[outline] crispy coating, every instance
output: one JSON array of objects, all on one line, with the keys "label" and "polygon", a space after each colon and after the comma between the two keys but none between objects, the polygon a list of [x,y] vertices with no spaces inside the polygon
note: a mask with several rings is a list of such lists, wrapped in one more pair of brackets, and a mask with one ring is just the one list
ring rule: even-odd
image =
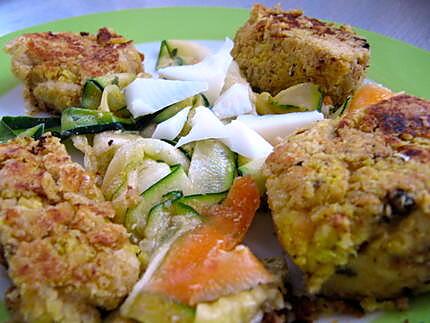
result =
[{"label": "crispy coating", "polygon": [[124,72],[137,74],[143,71],[142,66],[143,55],[138,52],[132,43],[121,36],[105,28],[101,28],[96,35],[83,32],[79,33],[63,32],[56,33],[48,32],[25,34],[8,43],[5,48],[6,52],[12,56],[12,70],[16,77],[25,83],[24,95],[27,101],[30,110],[41,111],[61,112],[65,108],[80,105],[83,85],[88,78],[114,73]]},{"label": "crispy coating", "polygon": [[361,300],[363,305],[370,304],[369,300],[395,299],[411,292],[417,293],[430,290],[430,165],[430,102],[408,95],[400,95],[359,110],[351,112],[339,120],[325,120],[306,130],[302,130],[286,139],[267,160],[264,172],[269,177],[266,184],[269,201],[280,242],[295,262],[306,274],[308,292]]},{"label": "crispy coating", "polygon": [[339,26],[304,16],[302,11],[297,10],[289,11],[284,11],[275,8],[271,9],[260,5],[254,5],[249,20],[237,32],[235,38],[235,44],[232,54],[247,79],[255,90],[269,92],[273,95],[293,85],[304,82],[312,82],[318,84],[324,93],[332,98],[335,104],[340,105],[361,84],[369,61],[369,45],[366,40],[360,37],[347,26]]},{"label": "crispy coating", "polygon": [[107,309],[114,309],[129,292],[138,279],[140,267],[136,254],[136,247],[129,242],[128,234],[123,226],[108,221],[115,215],[110,202],[104,201],[101,193],[95,185],[94,180],[81,166],[71,161],[64,147],[57,138],[46,134],[37,141],[27,138],[18,138],[0,146],[0,242],[3,248],[8,267],[8,273],[14,286],[7,295],[8,304],[18,322],[100,322],[100,314],[96,307]]}]

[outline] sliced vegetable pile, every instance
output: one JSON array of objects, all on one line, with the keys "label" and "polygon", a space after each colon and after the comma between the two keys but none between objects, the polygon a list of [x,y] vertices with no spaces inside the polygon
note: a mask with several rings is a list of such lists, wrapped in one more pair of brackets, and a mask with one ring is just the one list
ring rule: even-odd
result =
[{"label": "sliced vegetable pile", "polygon": [[120,73],[89,79],[84,86],[81,106],[64,110],[60,118],[3,117],[0,122],[0,143],[20,135],[37,137],[48,131],[63,139],[72,138],[74,145],[85,154],[84,165],[96,175],[105,198],[111,201],[116,211],[116,222],[124,224],[141,250],[140,259],[147,268],[142,278],[124,304],[121,310],[123,316],[143,322],[218,322],[222,321],[247,322],[260,315],[262,304],[267,309],[281,309],[284,304],[274,275],[241,243],[250,226],[265,189],[265,179],[261,172],[264,161],[280,138],[317,121],[329,116],[334,117],[343,113],[349,101],[340,107],[332,107],[316,85],[309,83],[300,84],[282,91],[273,97],[267,93],[255,94],[240,74],[230,54],[233,43],[227,38],[219,51],[212,54],[204,47],[185,41],[163,40],[161,44],[157,65],[158,77]]},{"label": "sliced vegetable pile", "polygon": [[[176,318],[181,322],[206,322],[214,319],[227,320],[235,311],[239,313],[238,322],[247,322],[258,314],[262,303],[274,309],[282,308],[283,304],[282,298],[275,285],[276,279],[250,251],[247,247],[239,244],[243,239],[251,223],[260,201],[259,193],[253,181],[246,177],[236,179],[228,195],[220,205],[205,206],[200,216],[183,203],[183,198],[171,193],[167,200],[152,210],[147,227],[151,227],[150,236],[157,237],[160,241],[147,270],[121,308],[122,315],[143,322],[171,322]],[[229,295],[238,295],[246,292],[239,297],[234,311],[221,305],[223,301],[229,303]],[[261,299],[250,306],[246,301],[246,295],[252,299],[254,293],[262,292]],[[163,230],[166,218],[176,223]],[[167,309],[166,313],[154,310],[154,302],[157,308]],[[218,307],[206,302],[218,301]],[[185,232],[178,236],[181,230]],[[159,234],[164,231],[164,236]],[[150,221],[156,221],[155,225]]]}]

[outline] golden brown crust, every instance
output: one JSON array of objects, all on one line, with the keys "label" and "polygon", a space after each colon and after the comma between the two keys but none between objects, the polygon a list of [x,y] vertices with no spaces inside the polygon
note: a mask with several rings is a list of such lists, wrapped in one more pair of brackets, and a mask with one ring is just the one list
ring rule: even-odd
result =
[{"label": "golden brown crust", "polygon": [[71,161],[64,147],[57,138],[46,135],[35,141],[29,138],[18,138],[0,146],[0,239],[9,268],[8,273],[15,286],[12,307],[22,321],[34,321],[43,317],[55,321],[70,322],[99,321],[100,317],[95,306],[110,309],[115,308],[131,289],[138,278],[139,268],[135,247],[131,245],[125,227],[108,221],[115,216],[110,202],[105,201],[94,180],[81,166]]},{"label": "golden brown crust", "polygon": [[349,113],[339,120],[324,120],[287,138],[268,158],[264,171],[268,178],[266,183],[269,203],[280,240],[285,249],[306,274],[308,291],[336,297],[359,299],[366,308],[373,306],[369,300],[382,300],[406,296],[405,290],[417,293],[430,290],[430,257],[427,251],[430,247],[430,166],[428,159],[430,148],[429,132],[430,102],[409,95],[400,95],[366,108]]},{"label": "golden brown crust", "polygon": [[362,82],[369,58],[369,45],[366,40],[360,37],[347,26],[337,26],[333,24],[323,22],[317,19],[304,16],[302,12],[297,10],[287,11],[255,5],[246,24],[237,31],[235,39],[235,46],[232,53],[252,87],[260,91],[266,91],[274,95],[290,86],[303,82],[313,82],[319,85],[324,92],[332,98],[335,104],[341,104]]},{"label": "golden brown crust", "polygon": [[430,139],[430,102],[422,99],[405,94],[401,94],[391,98],[349,114],[339,123],[339,128],[347,127],[354,128],[364,132],[378,133],[385,141],[399,152],[411,158],[419,159],[423,162],[430,162],[430,148],[420,142],[419,138],[426,139]]},{"label": "golden brown crust", "polygon": [[349,26],[343,25],[338,26],[333,23],[324,22],[315,18],[305,16],[302,10],[296,10],[284,11],[279,8],[268,8],[258,4],[253,7],[249,23],[257,23],[256,30],[269,32],[271,37],[280,38],[286,38],[294,34],[289,34],[295,30],[299,30],[300,32],[307,31],[311,34],[321,38],[329,39],[343,46],[346,42],[350,47],[360,49],[362,48],[367,49],[370,47],[367,40],[355,34]]},{"label": "golden brown crust", "polygon": [[[86,79],[107,74],[125,72],[136,74],[142,72],[142,64],[143,56],[138,52],[130,41],[106,28],[101,28],[96,35],[82,32],[78,33],[62,32],[58,33],[48,32],[26,34],[19,37],[7,44],[5,49],[12,57],[12,70],[17,77],[26,84],[26,98],[30,100],[31,105],[38,106],[40,110],[49,109],[59,112],[66,107],[79,106],[82,87]],[[55,93],[59,94],[63,99],[56,98]]]}]

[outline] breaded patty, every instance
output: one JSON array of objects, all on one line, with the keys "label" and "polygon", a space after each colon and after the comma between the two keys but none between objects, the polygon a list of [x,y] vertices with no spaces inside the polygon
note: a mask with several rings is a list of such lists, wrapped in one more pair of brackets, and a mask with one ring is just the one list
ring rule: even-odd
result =
[{"label": "breaded patty", "polygon": [[293,85],[304,82],[312,82],[319,85],[322,91],[331,97],[335,104],[340,105],[362,83],[369,60],[369,45],[366,40],[360,37],[347,26],[339,26],[304,16],[301,10],[285,11],[275,8],[267,8],[261,5],[255,5],[247,22],[236,33],[232,54],[247,79],[256,91],[267,91],[273,95]]},{"label": "breaded patty", "polygon": [[94,180],[80,165],[71,161],[64,147],[57,138],[46,135],[36,141],[28,138],[19,138],[4,144],[0,144],[0,242],[3,248],[10,278],[14,286],[8,293],[7,302],[17,322],[100,322],[100,314],[97,308],[114,309],[130,291],[137,280],[139,275],[140,265],[136,255],[136,247],[131,244],[127,232],[123,226],[111,223],[110,219],[114,217],[114,212],[110,202],[104,201],[102,193],[95,185]]},{"label": "breaded patty", "polygon": [[132,42],[106,28],[101,28],[95,36],[85,32],[78,33],[62,32],[57,33],[47,32],[27,34],[21,36],[8,43],[5,48],[6,52],[12,56],[12,70],[16,77],[25,83],[24,95],[28,103],[30,110],[60,112],[65,108],[80,105],[83,84],[89,78],[114,73],[120,73],[124,72],[137,74],[143,71],[142,66],[143,55],[137,51]]},{"label": "breaded patty", "polygon": [[338,297],[368,301],[397,298],[412,292],[430,291],[430,186],[430,102],[408,95],[399,95],[376,104],[349,113],[339,120],[325,120],[306,130],[301,131],[285,139],[267,160],[264,171],[268,178],[266,185],[269,202],[281,244],[306,275],[308,292]]}]

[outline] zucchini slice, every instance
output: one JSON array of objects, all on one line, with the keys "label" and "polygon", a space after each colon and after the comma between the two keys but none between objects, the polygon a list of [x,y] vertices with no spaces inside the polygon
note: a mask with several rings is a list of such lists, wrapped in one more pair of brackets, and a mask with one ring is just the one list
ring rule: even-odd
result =
[{"label": "zucchini slice", "polygon": [[61,132],[62,136],[66,137],[73,135],[97,133],[109,130],[126,129],[132,130],[134,128],[135,124],[133,119],[120,118],[115,116],[109,112],[103,112],[94,110],[78,108],[69,108],[64,110],[61,117]]},{"label": "zucchini slice", "polygon": [[139,138],[134,141],[126,143],[120,147],[115,153],[107,168],[103,181],[102,190],[106,198],[110,200],[114,200],[124,192],[129,187],[133,188],[140,194],[156,183],[170,173],[170,169],[168,165],[181,165],[184,170],[188,170],[189,166],[189,161],[182,152],[171,145],[162,141],[146,138]]},{"label": "zucchini slice", "polygon": [[114,74],[109,74],[104,76],[98,77],[91,79],[95,82],[102,88],[104,88],[109,85],[116,85],[121,89],[125,88],[127,86],[133,81],[136,79],[136,75],[132,73],[112,73]]},{"label": "zucchini slice", "polygon": [[172,66],[183,65],[184,63],[181,57],[177,56],[177,49],[171,46],[168,40],[163,40],[160,45],[159,55],[158,56],[156,64],[156,68],[157,70],[168,66]]},{"label": "zucchini slice", "polygon": [[108,200],[115,199],[125,188],[130,187],[141,193],[165,176],[170,173],[170,169],[167,164],[150,159],[146,154],[146,145],[142,138],[126,144],[120,147],[115,154],[110,162],[105,174],[101,188],[105,196]]},{"label": "zucchini slice", "polygon": [[83,91],[81,102],[81,106],[82,108],[93,109],[97,109],[101,101],[102,94],[103,90],[103,87],[96,82],[95,80],[91,79],[86,81],[84,86]]},{"label": "zucchini slice", "polygon": [[42,135],[44,132],[44,124],[42,123],[40,124],[25,130],[21,131],[18,134],[17,131],[13,131],[17,134],[18,137],[23,137],[27,136],[31,137],[35,139],[39,139]]},{"label": "zucchini slice", "polygon": [[174,242],[183,234],[199,225],[203,219],[190,207],[179,202],[179,198],[183,195],[180,191],[172,191],[162,196],[160,203],[151,208],[148,217],[147,223],[144,229],[144,239],[140,241],[139,245],[142,251],[141,258],[149,265],[144,275],[135,287],[122,307],[121,311],[125,316],[151,323],[166,322],[188,322],[190,323],[194,321],[194,308],[181,303],[177,303],[166,296],[157,295],[145,290],[145,284],[155,271]]},{"label": "zucchini slice", "polygon": [[[237,161],[238,167],[242,166],[250,162],[252,159],[239,155],[238,156]],[[241,121],[243,120],[238,119]]]},{"label": "zucchini slice", "polygon": [[22,116],[14,117],[6,116],[1,119],[0,124],[0,142],[5,142],[12,138],[29,136],[38,139],[45,131],[51,131],[54,135],[59,136],[60,131],[59,130],[60,118],[38,118]]},{"label": "zucchini slice", "polygon": [[228,190],[237,174],[236,167],[236,154],[232,152],[229,148],[219,141],[215,140],[204,140],[196,143],[194,149],[190,165],[189,176],[193,186],[194,193],[199,194],[224,192]]},{"label": "zucchini slice", "polygon": [[292,112],[299,112],[320,110],[322,102],[322,94],[319,89],[318,85],[311,83],[299,83],[280,92],[275,96],[273,97],[267,92],[260,93],[257,97],[256,102],[256,109],[259,114],[280,114]]},{"label": "zucchini slice", "polygon": [[334,119],[338,117],[342,116],[347,109],[351,100],[351,96],[349,96],[344,102],[341,106],[334,111],[332,113],[330,110],[327,116],[329,118]]},{"label": "zucchini slice", "polygon": [[138,322],[153,323],[167,323],[172,322],[193,323],[195,318],[195,308],[189,306],[178,302],[164,295],[155,293],[148,291],[142,290],[132,299],[128,299],[126,310],[122,310],[123,314],[128,318],[134,319]]},{"label": "zucchini slice", "polygon": [[265,158],[260,158],[262,159],[256,159],[249,162],[243,165],[238,168],[240,174],[244,176],[249,176],[255,181],[257,185],[261,195],[262,195],[266,192],[265,181],[266,183],[266,178],[263,174],[262,170],[265,162]]},{"label": "zucchini slice", "polygon": [[107,94],[107,103],[109,110],[110,111],[118,113],[121,113],[121,117],[123,115],[130,116],[130,114],[126,108],[127,104],[125,96],[118,86],[112,86],[108,88],[106,88],[106,92],[109,88],[109,90]]},{"label": "zucchini slice", "polygon": [[200,61],[209,54],[209,50],[205,47],[200,45],[193,42],[180,40],[163,40],[160,45],[159,55],[156,64],[156,69],[158,69],[170,66],[187,65],[198,63]]},{"label": "zucchini slice", "polygon": [[181,165],[185,172],[188,172],[190,162],[183,152],[176,148],[170,144],[161,140],[148,138],[143,138],[139,140],[144,144],[145,150],[145,155],[148,157],[158,161],[162,161],[166,163],[171,166],[177,165]]},{"label": "zucchini slice", "polygon": [[209,107],[209,102],[206,97],[202,94],[197,95],[199,96],[195,96],[195,100],[193,103],[192,109],[188,112],[187,120],[184,126],[179,135],[179,137],[181,137],[185,136],[191,131],[192,125],[192,120],[195,115],[197,107]]},{"label": "zucchini slice", "polygon": [[[196,142],[190,142],[190,143],[183,145],[178,148],[180,150],[191,160],[194,151],[195,143]],[[175,144],[176,146],[176,143]]]},{"label": "zucchini slice", "polygon": [[197,94],[199,95],[195,95],[193,98],[192,106],[195,107],[203,106],[205,107],[209,107],[210,105],[208,100],[204,94]]},{"label": "zucchini slice", "polygon": [[[155,247],[163,243],[163,241],[173,236],[173,233],[179,229],[176,225],[181,224],[181,226],[187,222],[193,227],[201,222],[200,215],[192,208],[182,203],[178,202],[178,191],[176,191],[166,194],[169,195],[167,200],[154,206],[149,213],[147,223],[144,232],[145,239],[150,239]],[[173,217],[183,217],[185,221],[181,221],[181,223],[175,223],[171,220],[176,220],[179,218],[173,219]],[[171,197],[172,193],[175,195]]]},{"label": "zucchini slice", "polygon": [[318,85],[311,83],[301,83],[288,88],[280,92],[273,98],[275,103],[280,107],[284,109],[298,108],[302,111],[308,111],[319,110],[321,106],[322,102],[322,94],[319,89]]},{"label": "zucchini slice", "polygon": [[41,124],[45,125],[44,126],[44,132],[52,132],[55,136],[59,136],[61,131],[60,130],[61,119],[58,117],[39,117],[17,116],[3,116],[2,121],[6,124],[15,132],[21,132],[27,129],[32,128]]},{"label": "zucchini slice", "polygon": [[13,130],[2,120],[0,120],[0,143],[4,143],[16,137],[16,136]]},{"label": "zucchini slice", "polygon": [[160,112],[156,115],[152,121],[157,124],[167,120],[172,117],[180,111],[185,108],[190,106],[193,107],[202,106],[209,107],[209,103],[206,97],[203,94],[199,94],[192,97],[190,97],[184,100],[169,106],[165,108]]},{"label": "zucchini slice", "polygon": [[92,149],[92,153],[97,160],[98,173],[99,171],[101,176],[104,176],[107,168],[118,149],[124,145],[143,138],[136,133],[131,132],[111,131],[106,131],[101,133],[94,135]]},{"label": "zucchini slice", "polygon": [[160,203],[169,202],[169,201],[172,202],[182,197],[183,195],[182,191],[172,191],[168,193],[167,193],[161,198]]},{"label": "zucchini slice", "polygon": [[152,208],[148,216],[148,221],[144,233],[145,238],[141,244],[144,248],[141,249],[146,253],[145,258],[150,259],[156,249],[161,245],[175,236],[179,231],[186,232],[200,224],[202,221],[199,214],[192,208],[179,202],[168,201],[157,205]]},{"label": "zucchini slice", "polygon": [[189,97],[189,98],[169,106],[165,108],[159,113],[156,115],[152,121],[157,124],[163,122],[177,114],[180,111],[185,108],[189,106],[192,106],[193,102],[193,97]]},{"label": "zucchini slice", "polygon": [[121,89],[122,89],[132,82],[136,77],[136,75],[129,73],[114,73],[116,74],[111,74],[100,77],[91,78],[86,81],[83,90],[81,105],[82,108],[92,109],[96,109],[100,104],[104,88],[109,85],[117,85]]},{"label": "zucchini slice", "polygon": [[192,208],[200,214],[201,214],[203,209],[210,206],[221,203],[225,198],[227,196],[227,192],[222,192],[218,193],[197,194],[180,197],[178,201],[183,204],[187,205]]},{"label": "zucchini slice", "polygon": [[161,179],[170,173],[170,169],[167,164],[146,158],[140,162],[136,161],[134,164],[126,163],[127,168],[122,174],[123,181],[115,183],[119,186],[114,187],[112,199],[112,203],[116,211],[116,215],[115,220],[120,223],[124,223],[124,221],[127,211],[130,207],[134,207],[135,202],[130,200],[130,189],[135,190],[135,192],[142,193]]},{"label": "zucchini slice", "polygon": [[158,204],[151,208],[149,212],[146,226],[144,230],[144,234],[146,241],[145,252],[148,253],[149,258],[152,253],[156,248],[162,241],[166,233],[169,228],[171,214],[170,209],[172,206],[173,202],[182,196],[182,192],[178,191],[173,191],[166,194],[162,197],[162,202]]},{"label": "zucchini slice", "polygon": [[184,125],[178,137],[183,137],[187,135],[188,135],[192,128],[192,121],[196,113],[196,108],[192,108],[189,112],[187,118],[187,120]]},{"label": "zucchini slice", "polygon": [[142,145],[132,143],[128,143],[120,147],[116,152],[109,164],[106,170],[101,187],[102,192],[107,200],[113,200],[123,185],[128,182],[129,173],[145,162],[145,154]]},{"label": "zucchini slice", "polygon": [[136,207],[128,211],[125,218],[125,225],[128,230],[132,232],[138,237],[143,237],[145,228],[147,223],[148,214],[152,207],[158,203],[166,193],[173,191],[180,191],[185,193],[189,193],[191,189],[191,184],[182,166],[176,165],[171,168],[171,172],[141,194],[142,199]]},{"label": "zucchini slice", "polygon": [[91,96],[88,95],[84,97],[83,102],[88,102],[93,99],[93,102],[89,104],[84,104],[83,108],[96,110],[103,111],[109,111],[116,112],[120,114],[120,116],[131,116],[127,109],[127,104],[126,100],[125,95],[117,85],[109,85],[100,91],[96,90],[97,87],[93,81],[87,83],[89,87],[89,91],[95,95]]},{"label": "zucchini slice", "polygon": [[178,164],[182,165],[182,166],[187,173],[189,166],[189,158],[179,149],[174,147],[175,142],[168,142],[164,140],[160,140],[148,138],[144,138],[132,132],[104,132],[94,136],[93,145],[94,154],[100,159],[108,163],[112,160],[118,149],[126,145],[133,147],[142,147],[145,154],[145,156],[157,161],[161,161],[171,166]]},{"label": "zucchini slice", "polygon": [[173,191],[164,195],[161,202],[150,209],[146,226],[144,230],[144,239],[140,242],[140,246],[143,253],[143,258],[148,260],[151,259],[154,253],[160,246],[185,232],[190,230],[200,224],[203,220],[195,210],[189,206],[180,202],[182,192],[178,191]]}]

